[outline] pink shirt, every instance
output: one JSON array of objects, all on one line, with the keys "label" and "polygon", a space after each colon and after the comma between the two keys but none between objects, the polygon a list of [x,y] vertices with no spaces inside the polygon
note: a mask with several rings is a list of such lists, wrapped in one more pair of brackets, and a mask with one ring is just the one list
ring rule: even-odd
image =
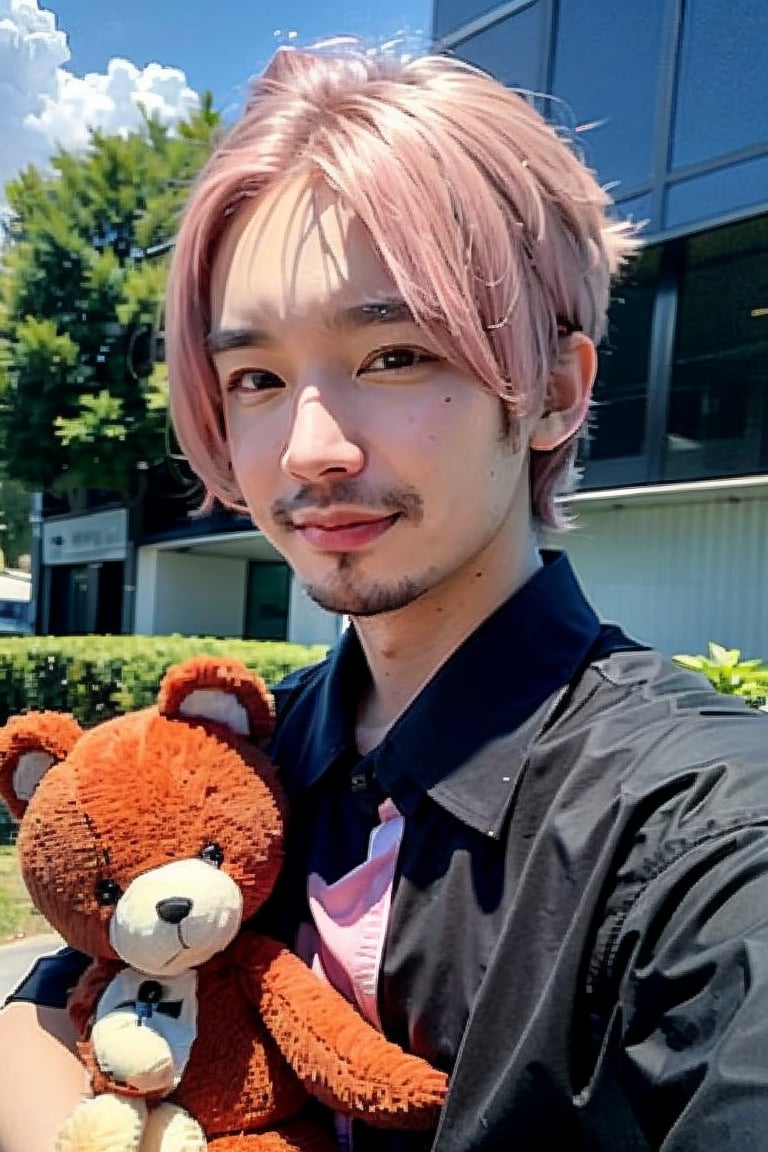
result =
[{"label": "pink shirt", "polygon": [[395,866],[403,829],[403,819],[390,799],[379,806],[380,823],[370,834],[367,860],[334,883],[328,884],[315,872],[308,879],[308,895],[313,924],[303,926],[298,942],[298,951],[313,970],[357,1006],[362,1015],[377,1028],[381,1028],[377,1003],[377,986],[390,907]]}]

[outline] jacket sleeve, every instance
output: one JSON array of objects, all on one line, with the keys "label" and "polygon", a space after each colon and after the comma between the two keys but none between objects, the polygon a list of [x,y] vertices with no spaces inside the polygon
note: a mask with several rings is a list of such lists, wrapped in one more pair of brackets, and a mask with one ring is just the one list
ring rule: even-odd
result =
[{"label": "jacket sleeve", "polygon": [[5,1003],[16,1001],[32,1002],[41,1006],[64,1009],[67,1005],[69,995],[88,966],[91,962],[91,958],[68,947],[53,954],[40,957],[7,998]]},{"label": "jacket sleeve", "polygon": [[[599,934],[600,970],[619,1032],[618,1072],[633,1110],[652,1148],[665,1152],[685,1152],[706,1147],[707,1152],[733,1152],[768,1147],[768,812],[736,810],[728,803],[712,803],[712,796],[699,795],[697,803],[689,794],[684,804],[673,798],[637,838],[609,903],[610,912]],[[729,787],[724,773],[714,791]],[[768,773],[759,788],[768,792]]]}]

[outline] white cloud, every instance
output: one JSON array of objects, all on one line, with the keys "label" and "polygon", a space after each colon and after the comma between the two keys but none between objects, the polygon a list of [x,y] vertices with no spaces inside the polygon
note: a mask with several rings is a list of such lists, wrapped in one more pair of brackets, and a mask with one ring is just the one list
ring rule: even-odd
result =
[{"label": "white cloud", "polygon": [[198,103],[198,95],[188,86],[184,72],[153,62],[141,70],[128,60],[112,58],[105,74],[90,73],[80,78],[64,67],[70,57],[65,31],[57,29],[55,13],[39,7],[38,0],[0,0],[0,191],[5,182],[30,162],[44,165],[57,145],[75,149],[87,143],[89,127],[99,127],[113,133],[131,129],[140,121],[140,105],[169,124],[188,114]]}]

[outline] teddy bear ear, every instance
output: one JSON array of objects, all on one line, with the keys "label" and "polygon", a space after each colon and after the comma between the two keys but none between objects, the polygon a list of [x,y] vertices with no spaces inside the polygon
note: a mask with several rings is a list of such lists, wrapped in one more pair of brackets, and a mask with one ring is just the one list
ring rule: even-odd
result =
[{"label": "teddy bear ear", "polygon": [[196,718],[213,720],[230,728],[234,733],[257,740],[268,736],[272,731],[273,711],[271,698],[262,679],[253,673],[241,661],[208,656],[198,656],[171,667],[162,679],[158,700],[159,712],[169,718]]},{"label": "teddy bear ear", "polygon": [[50,767],[65,759],[82,734],[82,729],[73,716],[52,712],[42,712],[13,716],[0,731],[0,794],[14,817],[21,819],[36,788]]}]

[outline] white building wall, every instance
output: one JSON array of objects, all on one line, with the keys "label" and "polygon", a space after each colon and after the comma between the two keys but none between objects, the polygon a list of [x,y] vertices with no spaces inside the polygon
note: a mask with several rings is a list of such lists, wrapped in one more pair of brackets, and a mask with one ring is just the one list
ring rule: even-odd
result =
[{"label": "white building wall", "polygon": [[[147,634],[170,634],[241,637],[245,606],[247,561],[239,558],[232,559],[142,548],[139,558],[139,572],[135,632]],[[145,578],[149,581],[154,574],[152,592],[144,587]],[[143,553],[155,553],[153,559]]]},{"label": "white building wall", "polygon": [[[245,614],[248,560],[241,558],[222,558],[143,546],[138,553],[134,631],[138,634],[155,635],[174,634],[242,637]],[[342,618],[322,610],[307,597],[298,581],[291,577],[287,639],[298,644],[334,644],[341,632]]]},{"label": "white building wall", "polygon": [[653,505],[574,504],[578,526],[570,534],[547,537],[546,544],[567,550],[586,591],[602,618],[619,623],[627,632],[669,654],[705,652],[710,640],[741,650],[745,658],[760,657],[768,661],[768,497],[708,496],[678,502],[664,499]]},{"label": "white building wall", "polygon": [[301,644],[334,644],[340,633],[342,624],[342,618],[319,608],[305,593],[300,582],[292,575],[291,580],[287,636],[289,641]]},{"label": "white building wall", "polygon": [[158,633],[154,625],[155,617],[157,566],[159,554],[157,548],[143,547],[138,550],[136,564],[136,588],[135,593],[133,631],[140,635],[151,635]]}]

